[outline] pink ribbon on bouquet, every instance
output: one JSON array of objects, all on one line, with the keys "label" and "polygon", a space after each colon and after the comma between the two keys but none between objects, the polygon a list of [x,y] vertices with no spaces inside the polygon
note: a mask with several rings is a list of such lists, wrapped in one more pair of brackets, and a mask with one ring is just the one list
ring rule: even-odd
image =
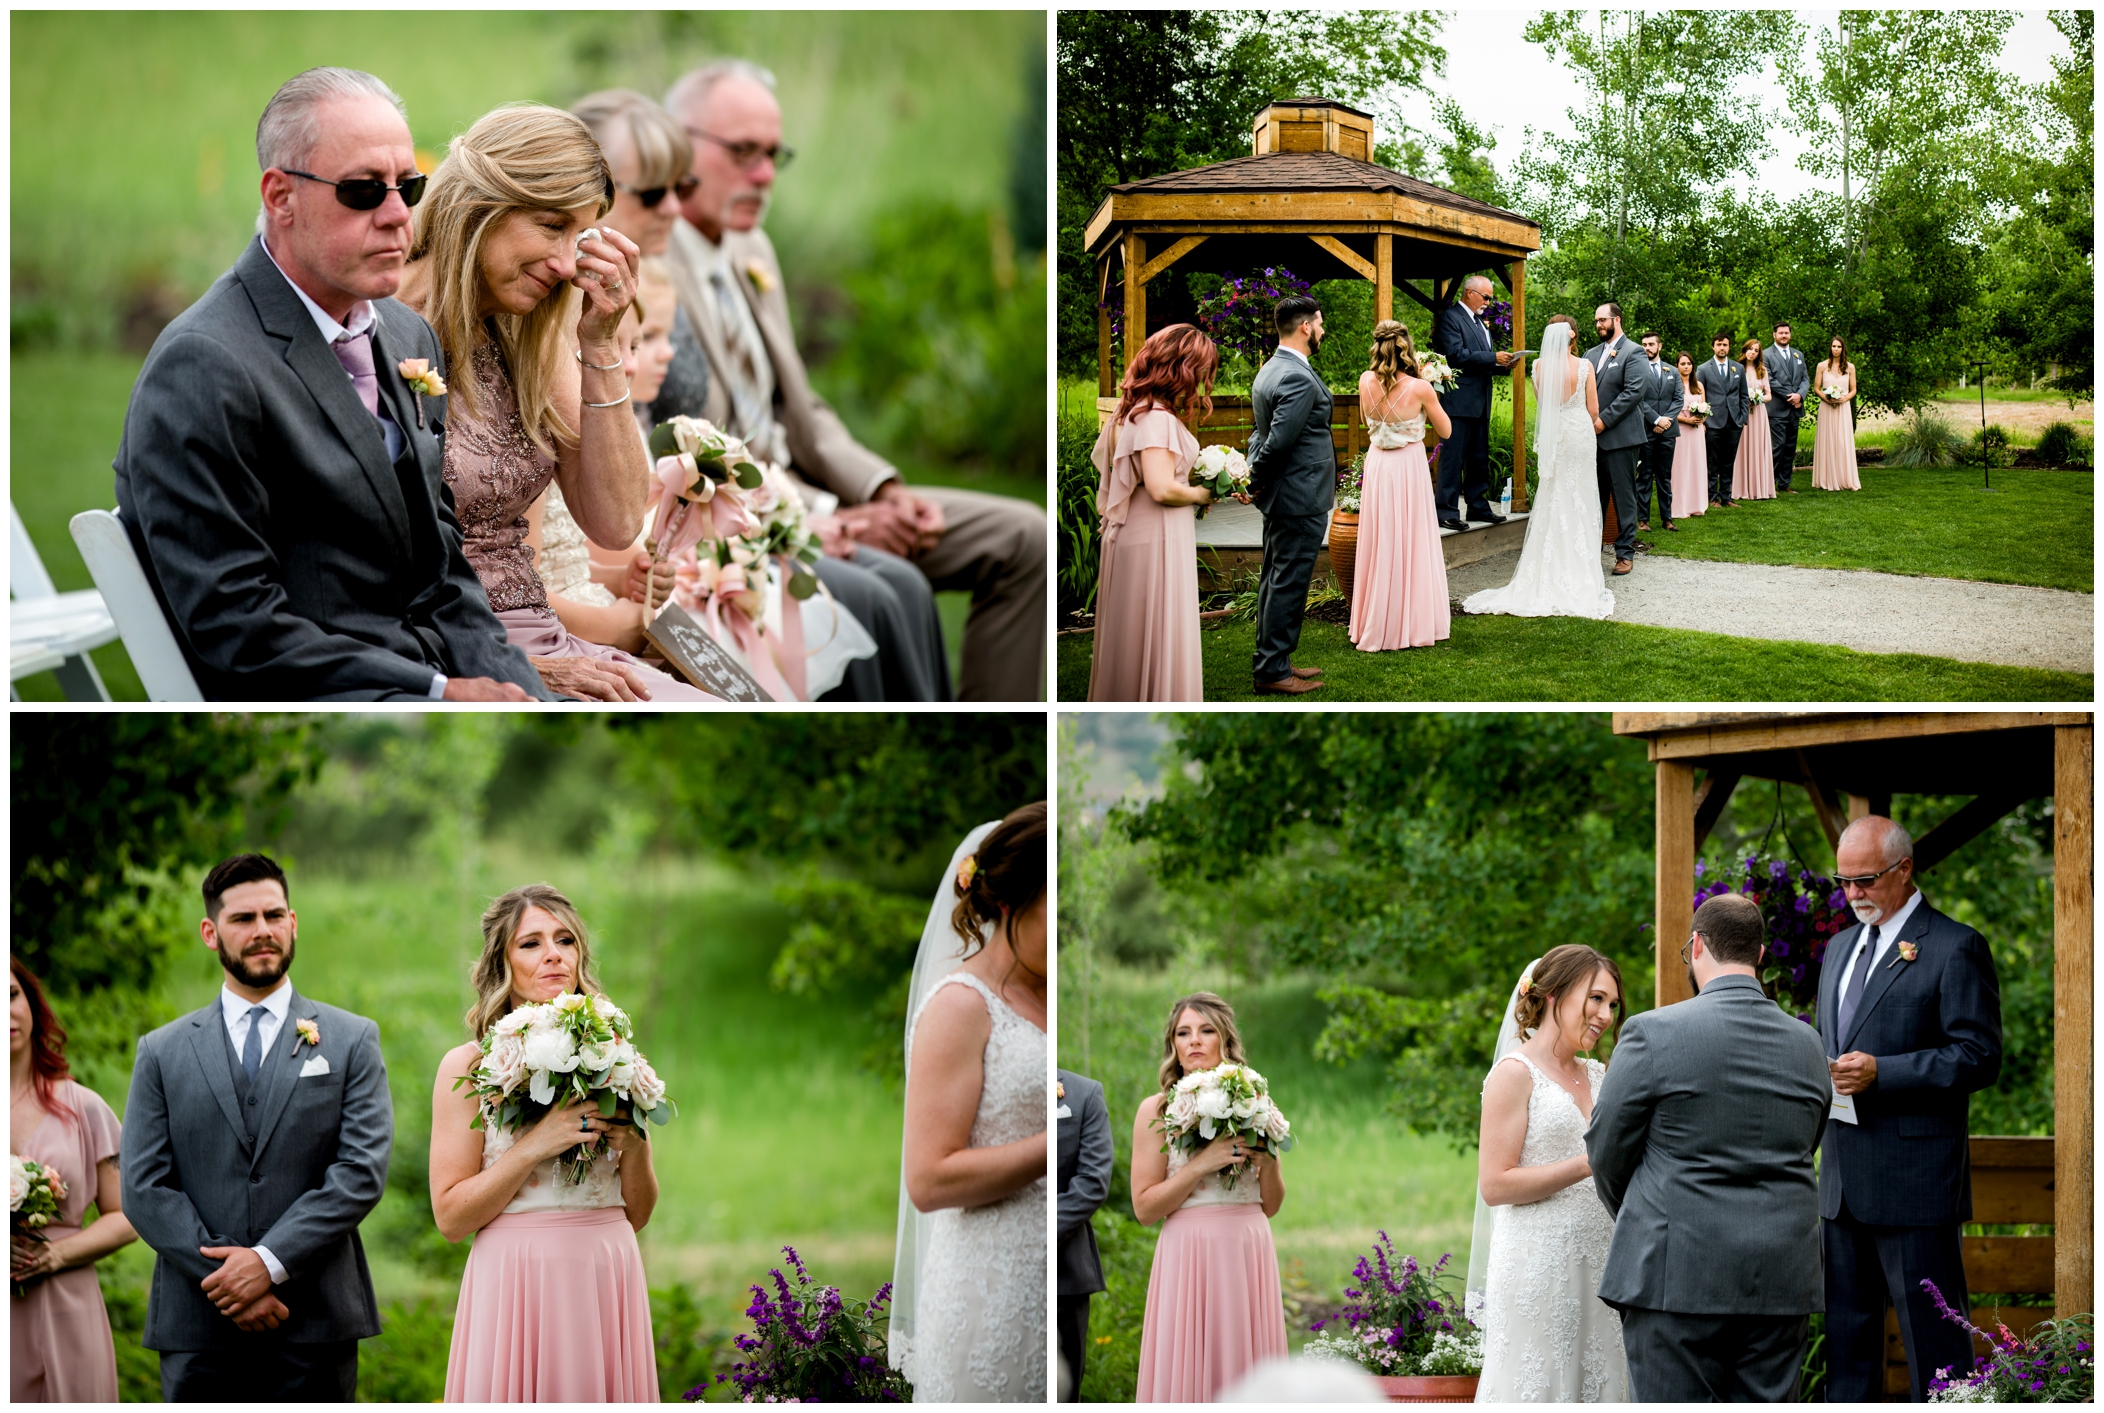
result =
[{"label": "pink ribbon on bouquet", "polygon": [[[708,501],[689,500],[684,493],[695,483],[696,474],[690,458],[677,454],[657,459],[653,473],[651,507],[655,534],[652,551],[655,561],[673,560],[682,550],[690,550],[704,538],[727,539],[747,534],[758,528],[737,485],[729,481],[715,485]],[[652,608],[646,588],[646,614]]]},{"label": "pink ribbon on bouquet", "polygon": [[677,585],[675,595],[718,640],[733,643],[746,658],[762,687],[778,700],[802,702],[809,700],[800,602],[786,596],[782,606],[782,630],[778,636],[765,634],[760,620],[765,609],[748,567],[735,565],[719,569],[712,561],[705,562],[688,546],[675,566]]}]

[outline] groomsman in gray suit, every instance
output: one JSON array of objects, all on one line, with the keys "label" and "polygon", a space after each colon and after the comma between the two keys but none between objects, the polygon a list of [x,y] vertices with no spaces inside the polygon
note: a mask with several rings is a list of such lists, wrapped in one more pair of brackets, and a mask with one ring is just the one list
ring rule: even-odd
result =
[{"label": "groomsman in gray suit", "polygon": [[1662,362],[1660,334],[1647,331],[1640,342],[1651,367],[1643,413],[1647,434],[1636,481],[1638,531],[1649,531],[1649,511],[1655,486],[1661,526],[1672,529],[1671,468],[1677,447],[1678,414],[1685,396],[1676,367]]},{"label": "groomsman in gray suit", "polygon": [[1334,493],[1337,465],[1331,425],[1333,398],[1310,362],[1323,337],[1322,313],[1313,298],[1288,295],[1274,310],[1280,345],[1252,382],[1253,429],[1246,458],[1251,469],[1250,494],[1265,518],[1253,672],[1257,693],[1299,695],[1321,689],[1320,670],[1295,668],[1289,657],[1299,641],[1308,591]]},{"label": "groomsman in gray suit", "polygon": [[1090,1295],[1106,1289],[1091,1218],[1108,1196],[1114,1153],[1104,1091],[1099,1081],[1059,1068],[1056,1112],[1058,1193],[1057,1302],[1058,1347],[1066,1368],[1059,1401],[1079,1401],[1086,1354]]},{"label": "groomsman in gray suit", "polygon": [[1713,358],[1700,365],[1695,375],[1712,410],[1705,425],[1705,447],[1708,464],[1710,499],[1713,505],[1733,506],[1737,503],[1731,498],[1735,459],[1749,412],[1748,392],[1742,366],[1729,355],[1733,340],[1728,332],[1719,332],[1713,341]]},{"label": "groomsman in gray suit", "polygon": [[1762,352],[1763,363],[1769,377],[1773,396],[1768,413],[1774,453],[1774,482],[1778,493],[1799,494],[1791,486],[1799,427],[1805,398],[1811,388],[1809,369],[1801,354],[1791,346],[1792,332],[1790,324],[1783,322],[1774,327],[1772,344]]},{"label": "groomsman in gray suit", "polygon": [[348,1402],[356,1394],[357,1340],[380,1333],[379,1317],[357,1226],[381,1198],[392,1141],[392,1108],[375,1022],[296,994],[288,978],[298,939],[283,872],[266,856],[249,854],[223,861],[205,878],[201,935],[226,972],[224,987],[211,1003],[148,1034],[138,1044],[127,1107],[121,1164],[124,1213],[156,1256],[143,1343],[160,1353],[163,1396],[169,1402]]},{"label": "groomsman in gray suit", "polygon": [[1603,516],[1611,496],[1618,519],[1614,575],[1627,575],[1633,567],[1638,504],[1634,487],[1636,469],[1647,440],[1649,424],[1644,413],[1650,385],[1650,365],[1642,357],[1638,346],[1622,334],[1622,313],[1617,303],[1599,305],[1594,319],[1601,342],[1584,355],[1594,370],[1599,412],[1596,422],[1596,462]]}]

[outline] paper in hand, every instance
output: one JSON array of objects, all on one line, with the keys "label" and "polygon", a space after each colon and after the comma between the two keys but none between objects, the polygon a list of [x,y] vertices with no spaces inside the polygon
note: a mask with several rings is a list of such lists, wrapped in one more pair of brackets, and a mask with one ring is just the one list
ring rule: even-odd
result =
[{"label": "paper in hand", "polygon": [[1852,1095],[1843,1095],[1836,1089],[1833,1094],[1830,1110],[1830,1118],[1853,1125],[1859,1124]]}]

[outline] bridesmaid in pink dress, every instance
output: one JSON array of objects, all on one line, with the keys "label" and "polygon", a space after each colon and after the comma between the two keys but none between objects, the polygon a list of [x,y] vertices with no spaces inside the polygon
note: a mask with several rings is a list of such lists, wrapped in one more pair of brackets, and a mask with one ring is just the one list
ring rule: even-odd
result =
[{"label": "bridesmaid in pink dress", "polygon": [[1359,382],[1359,400],[1368,425],[1370,444],[1363,469],[1358,554],[1349,627],[1350,640],[1363,652],[1427,646],[1450,636],[1450,608],[1442,545],[1424,441],[1426,421],[1444,438],[1452,428],[1431,384],[1417,376],[1419,366],[1410,333],[1400,321],[1384,320],[1375,327],[1371,366]]},{"label": "bridesmaid in pink dress", "polygon": [[1748,420],[1735,457],[1732,492],[1733,500],[1775,499],[1772,441],[1768,402],[1754,403],[1750,399],[1754,389],[1770,394],[1770,386],[1761,357],[1762,346],[1759,338],[1748,339],[1742,352],[1742,363],[1749,394]]},{"label": "bridesmaid in pink dress", "polygon": [[[121,1208],[120,1123],[103,1098],[71,1079],[64,1055],[65,1034],[46,1005],[39,982],[19,961],[11,958],[10,1007],[11,1099],[11,1154],[53,1168],[66,1190],[56,1217],[33,1237],[17,1234],[12,1241],[11,1401],[16,1404],[43,1402],[116,1402],[119,1390],[113,1339],[94,1263],[137,1238]],[[97,1220],[82,1227],[86,1207],[97,1206]]]},{"label": "bridesmaid in pink dress", "polygon": [[[1830,358],[1813,369],[1813,391],[1819,402],[1813,461],[1813,486],[1822,490],[1861,490],[1853,436],[1852,403],[1857,391],[1856,371],[1847,357],[1844,340],[1837,336],[1830,341]],[[1831,385],[1845,385],[1845,393],[1838,399],[1830,398],[1825,391]]]},{"label": "bridesmaid in pink dress", "polygon": [[[429,1182],[436,1225],[450,1242],[476,1236],[461,1283],[444,1392],[446,1402],[656,1402],[659,1394],[647,1283],[634,1233],[646,1224],[659,1196],[648,1143],[636,1139],[632,1127],[601,1117],[595,1104],[570,1103],[551,1110],[530,1129],[498,1130],[484,1111],[482,1129],[469,1128],[478,1113],[476,1100],[453,1086],[482,1058],[478,1041],[471,1041],[443,1057],[434,1088]],[[470,1033],[481,1037],[516,1005],[541,1004],[565,992],[600,995],[584,926],[567,897],[542,883],[516,889],[494,902],[481,919],[485,943],[471,975],[479,998],[467,1017]],[[612,1151],[592,1161],[581,1182],[573,1182],[556,1170],[558,1156],[594,1135],[605,1136]]]},{"label": "bridesmaid in pink dress", "polygon": [[[1672,501],[1677,517],[1703,516],[1708,506],[1708,477],[1703,418],[1683,411],[1678,417],[1679,428],[1674,459],[1671,468]],[[1703,391],[1694,380],[1694,364],[1690,354],[1684,352],[1678,356],[1676,365],[1684,386],[1684,400],[1699,399]]]},{"label": "bridesmaid in pink dress", "polygon": [[1178,416],[1196,407],[1211,412],[1210,390],[1219,357],[1214,342],[1190,325],[1177,323],[1149,336],[1127,371],[1117,412],[1102,430],[1091,457],[1100,474],[1097,506],[1103,524],[1089,701],[1202,701],[1203,677],[1200,651],[1194,506],[1211,503],[1211,491],[1188,484],[1187,476],[1199,453],[1199,443]]},{"label": "bridesmaid in pink dress", "polygon": [[[1181,998],[1171,1009],[1164,1037],[1159,1093],[1143,1101],[1136,1114],[1130,1176],[1134,1213],[1142,1224],[1163,1223],[1153,1257],[1143,1322],[1136,1402],[1209,1403],[1255,1366],[1288,1353],[1277,1258],[1269,1223],[1284,1201],[1283,1178],[1275,1155],[1250,1149],[1224,1135],[1196,1153],[1163,1152],[1162,1134],[1152,1126],[1175,1083],[1186,1074],[1245,1059],[1233,1011],[1218,995],[1203,991]],[[1222,1177],[1230,1167],[1238,1169],[1232,1187]]]}]

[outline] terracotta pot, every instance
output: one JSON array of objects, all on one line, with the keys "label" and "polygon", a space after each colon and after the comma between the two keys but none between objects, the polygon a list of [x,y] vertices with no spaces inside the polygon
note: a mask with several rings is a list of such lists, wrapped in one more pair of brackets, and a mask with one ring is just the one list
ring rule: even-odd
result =
[{"label": "terracotta pot", "polygon": [[1471,1403],[1475,1401],[1480,1376],[1374,1376],[1388,1402],[1402,1402]]},{"label": "terracotta pot", "polygon": [[1615,543],[1619,535],[1619,523],[1617,506],[1614,497],[1609,495],[1605,508],[1601,545],[1607,546]]},{"label": "terracotta pot", "polygon": [[1349,603],[1352,591],[1359,514],[1333,509],[1330,525],[1329,548],[1332,571],[1339,587]]}]

